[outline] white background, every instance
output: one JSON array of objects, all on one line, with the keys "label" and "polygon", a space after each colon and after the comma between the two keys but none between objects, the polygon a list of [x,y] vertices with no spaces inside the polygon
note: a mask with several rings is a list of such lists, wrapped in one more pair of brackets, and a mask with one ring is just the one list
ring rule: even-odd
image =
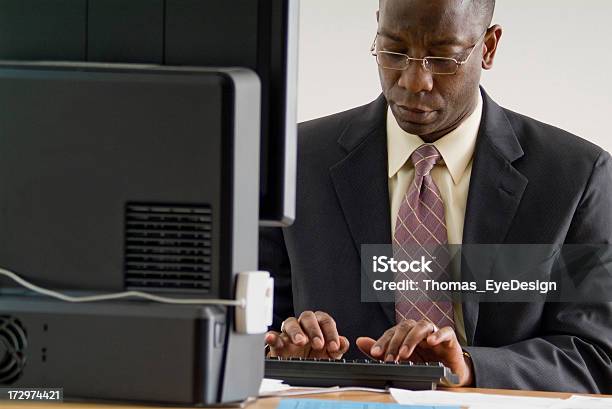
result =
[{"label": "white background", "polygon": [[[567,130],[612,151],[612,138],[609,134],[609,122],[612,117],[612,49],[610,42],[612,35],[612,0],[498,0],[493,22],[501,24],[504,30],[493,70],[483,72],[482,84],[495,101],[505,107]],[[375,16],[379,0],[301,0],[298,99],[298,119],[302,121],[334,113],[370,102],[381,93],[375,61],[368,52],[377,28]]]}]

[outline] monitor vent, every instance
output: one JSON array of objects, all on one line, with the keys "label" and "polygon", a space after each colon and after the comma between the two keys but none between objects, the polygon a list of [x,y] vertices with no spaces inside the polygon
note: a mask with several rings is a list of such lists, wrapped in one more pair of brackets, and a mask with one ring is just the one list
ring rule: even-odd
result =
[{"label": "monitor vent", "polygon": [[170,206],[130,204],[126,208],[125,276],[126,287],[131,290],[177,290],[202,293],[208,293],[211,289],[212,212],[210,206]]},{"label": "monitor vent", "polygon": [[9,385],[15,382],[22,374],[26,359],[25,350],[27,346],[27,337],[25,329],[19,321],[13,317],[0,315],[0,385]]}]

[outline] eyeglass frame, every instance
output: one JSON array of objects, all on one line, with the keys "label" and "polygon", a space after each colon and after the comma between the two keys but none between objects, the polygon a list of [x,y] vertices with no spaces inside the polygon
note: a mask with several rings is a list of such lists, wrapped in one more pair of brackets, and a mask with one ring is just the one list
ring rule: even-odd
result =
[{"label": "eyeglass frame", "polygon": [[[371,55],[376,57],[377,65],[385,69],[389,69],[397,71],[404,71],[408,69],[411,60],[417,61],[421,61],[421,65],[425,71],[429,72],[433,75],[455,75],[461,66],[465,64],[470,58],[479,42],[483,39],[488,30],[487,28],[477,40],[470,48],[472,49],[469,54],[464,60],[460,61],[452,57],[448,57],[426,56],[422,58],[415,58],[403,53],[388,51],[384,51],[384,50],[376,52],[376,43],[379,33],[377,33],[370,49]],[[435,73],[428,69],[425,63],[427,58],[434,59],[452,61],[456,64],[456,70],[452,73]],[[386,67],[378,63],[378,53],[382,53],[406,57],[406,63],[404,68],[394,68]]]}]

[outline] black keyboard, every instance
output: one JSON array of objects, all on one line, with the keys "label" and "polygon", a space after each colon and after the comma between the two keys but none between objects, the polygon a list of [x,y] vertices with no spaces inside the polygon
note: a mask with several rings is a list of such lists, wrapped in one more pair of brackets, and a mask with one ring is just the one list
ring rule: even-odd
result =
[{"label": "black keyboard", "polygon": [[441,363],[387,362],[363,359],[353,360],[316,359],[292,358],[285,359],[279,358],[266,358],[265,365],[265,378],[280,379],[293,386],[316,386],[320,387],[337,386],[356,386],[378,388],[391,387],[418,390],[435,389],[438,383],[443,382],[454,384],[458,383],[458,377]]}]

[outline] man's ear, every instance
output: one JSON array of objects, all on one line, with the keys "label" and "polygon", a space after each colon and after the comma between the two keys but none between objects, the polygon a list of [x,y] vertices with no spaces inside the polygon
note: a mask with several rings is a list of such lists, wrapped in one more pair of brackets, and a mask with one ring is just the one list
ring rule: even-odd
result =
[{"label": "man's ear", "polygon": [[490,70],[493,66],[494,61],[496,53],[502,33],[502,27],[497,24],[488,29],[484,39],[484,53],[482,59],[482,68],[486,70]]}]

